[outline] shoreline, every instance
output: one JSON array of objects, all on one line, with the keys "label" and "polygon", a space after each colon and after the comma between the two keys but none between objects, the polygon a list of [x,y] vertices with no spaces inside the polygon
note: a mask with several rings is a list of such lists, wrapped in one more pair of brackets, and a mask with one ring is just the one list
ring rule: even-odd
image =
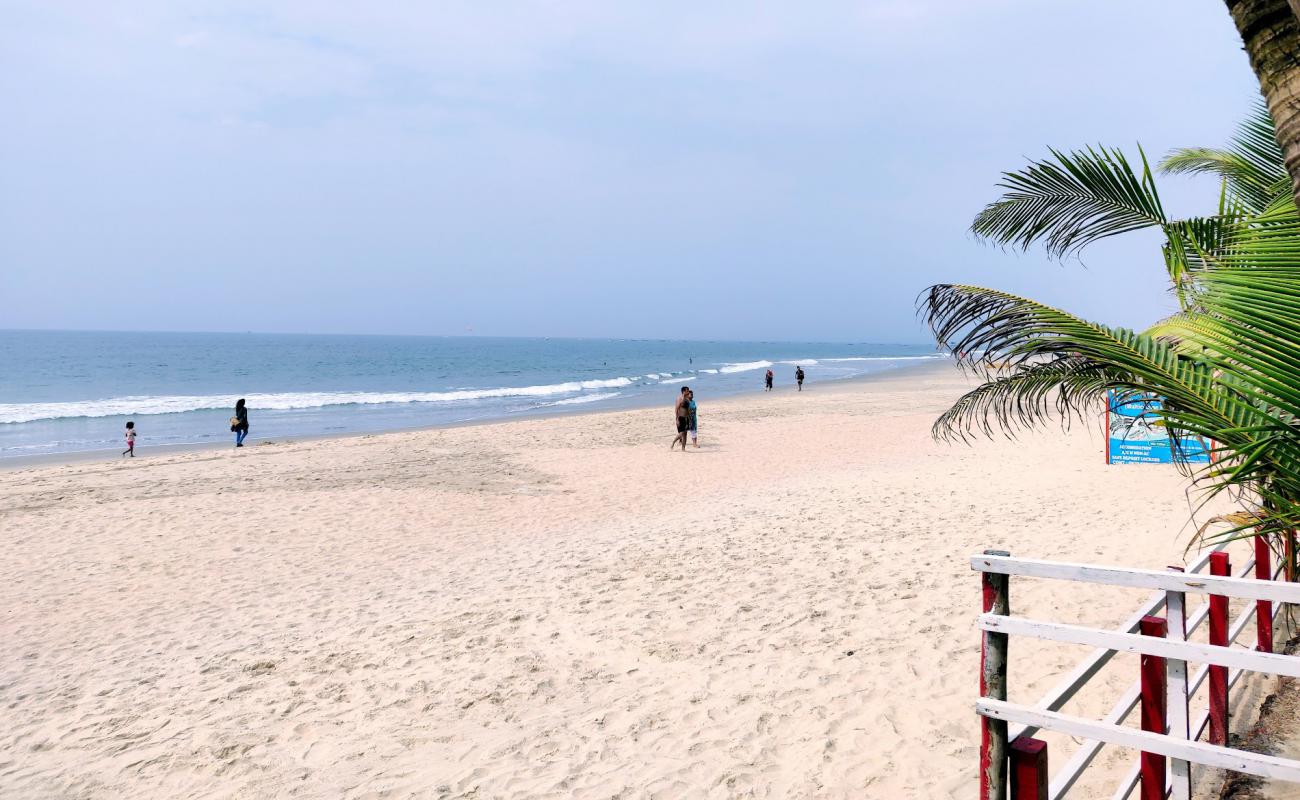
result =
[{"label": "shoreline", "polygon": [[[514,423],[529,420],[541,420],[592,416],[648,409],[662,406],[671,407],[672,395],[664,402],[634,402],[612,408],[587,408],[579,406],[571,409],[520,412],[515,415],[458,421],[445,423],[373,430],[307,434],[265,439],[248,437],[246,447],[256,448],[271,445],[338,440]],[[121,452],[114,448],[31,455],[0,457],[0,473],[21,470],[89,463],[122,461]],[[950,357],[927,363],[913,364],[882,371],[878,373],[805,385],[805,389],[811,391],[811,386],[841,387],[872,384],[893,379],[921,378],[955,368]],[[154,445],[140,450],[161,457],[234,449],[230,441],[217,442],[185,442]],[[713,406],[738,399],[767,394],[761,388],[724,394],[709,404]],[[782,385],[774,390],[772,394],[795,393],[795,387]],[[668,384],[676,390],[677,384]],[[148,458],[137,454],[136,458]]]}]

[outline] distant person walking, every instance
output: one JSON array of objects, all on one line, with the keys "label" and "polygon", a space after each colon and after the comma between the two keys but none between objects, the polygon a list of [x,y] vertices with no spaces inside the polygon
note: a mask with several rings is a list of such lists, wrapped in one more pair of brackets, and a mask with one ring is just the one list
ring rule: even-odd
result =
[{"label": "distant person walking", "polygon": [[123,451],[122,456],[125,457],[127,456],[134,457],[134,446],[137,433],[136,433],[134,421],[127,421],[125,425],[125,432],[126,450]]},{"label": "distant person walking", "polygon": [[248,412],[247,412],[245,399],[240,398],[235,405],[235,415],[231,420],[231,431],[236,434],[236,447],[242,447],[249,430]]},{"label": "distant person walking", "polygon": [[773,371],[769,368],[766,372],[765,377],[765,391],[772,391],[773,387],[774,377]]},{"label": "distant person walking", "polygon": [[694,397],[693,391],[688,391],[686,394],[688,401],[688,429],[692,444],[695,448],[699,449],[698,438],[698,427],[697,406]]},{"label": "distant person walking", "polygon": [[685,452],[688,432],[690,423],[689,397],[690,393],[689,387],[683,385],[676,402],[674,412],[677,434],[670,446],[670,452],[680,442],[683,452]]},{"label": "distant person walking", "polygon": [[795,373],[796,380],[798,387],[798,391],[802,391],[802,385],[805,378],[805,374],[801,366],[797,366]]}]

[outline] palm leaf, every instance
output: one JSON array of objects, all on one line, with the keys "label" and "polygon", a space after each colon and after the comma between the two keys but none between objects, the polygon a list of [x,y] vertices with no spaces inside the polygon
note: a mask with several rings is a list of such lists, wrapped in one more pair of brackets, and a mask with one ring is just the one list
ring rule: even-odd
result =
[{"label": "palm leaf", "polygon": [[1160,227],[1165,234],[1164,261],[1184,310],[1140,333],[1087,321],[1062,310],[994,289],[952,284],[931,286],[920,305],[938,343],[987,378],[935,421],[935,437],[964,439],[975,433],[1014,432],[1058,418],[1064,423],[1097,410],[1097,400],[1110,388],[1157,394],[1163,400],[1157,414],[1173,436],[1199,436],[1215,441],[1216,462],[1202,467],[1183,465],[1209,500],[1225,491],[1251,499],[1251,509],[1225,521],[1233,526],[1215,537],[1253,535],[1300,526],[1300,222],[1266,110],[1259,108],[1224,150],[1190,149],[1175,152],[1161,164],[1165,172],[1214,173],[1224,181],[1217,215],[1176,221],[1166,220],[1144,156],[1140,174],[1131,169],[1119,150],[1052,151],[1052,159],[1004,176],[1002,197],[982,211],[971,228],[979,236],[1022,249],[1040,240],[1053,256],[1065,256],[1101,238],[1144,227]]},{"label": "palm leaf", "polygon": [[1231,244],[1244,223],[1245,216],[1229,211],[1216,216],[1194,218],[1169,222],[1162,226],[1166,239],[1162,249],[1167,271],[1181,307],[1188,310],[1194,302],[1194,277],[1196,273],[1209,269]]},{"label": "palm leaf", "polygon": [[1011,375],[1000,376],[965,394],[933,424],[932,433],[938,439],[967,441],[971,432],[978,431],[991,439],[999,428],[1008,438],[1013,438],[1016,431],[1057,420],[1068,426],[1070,419],[1083,419],[1083,410],[1099,403],[1108,388],[1115,384],[1114,378],[1103,365],[1068,355],[1050,361],[1033,364]]},{"label": "palm leaf", "polygon": [[1100,147],[1066,153],[1051,149],[1051,159],[1033,163],[1019,172],[1005,173],[999,186],[1005,190],[1001,198],[981,211],[970,228],[977,237],[1024,250],[1041,240],[1051,256],[1063,258],[1100,239],[1126,232],[1165,224],[1166,219],[1145,154],[1141,153],[1141,173],[1134,171],[1121,151]]},{"label": "palm leaf", "polygon": [[[1156,393],[1164,400],[1158,415],[1174,436],[1197,436],[1217,440],[1225,458],[1210,467],[1183,466],[1205,488],[1205,500],[1234,487],[1248,486],[1277,506],[1274,517],[1300,521],[1300,507],[1284,497],[1300,497],[1300,438],[1278,419],[1278,402],[1261,401],[1253,371],[1232,357],[1217,355],[1214,349],[1229,350],[1221,334],[1229,329],[1222,320],[1185,319],[1183,335],[1205,351],[1192,358],[1156,337],[1089,322],[1061,310],[1003,292],[974,286],[941,285],[930,288],[922,310],[940,346],[959,355],[965,364],[985,371],[991,380],[963,398],[936,423],[936,434],[947,439],[964,432],[988,432],[995,424],[1005,430],[1040,424],[1046,419],[1041,398],[1051,396],[1050,377],[1065,378],[1056,398],[1055,413],[1080,415],[1097,411],[1095,403],[1104,387]],[[1064,360],[1055,375],[1042,365]]]},{"label": "palm leaf", "polygon": [[1291,180],[1285,168],[1282,152],[1276,141],[1273,121],[1266,106],[1260,101],[1225,148],[1183,148],[1174,150],[1161,161],[1159,169],[1166,174],[1216,174],[1225,181],[1230,196],[1252,214],[1262,213],[1279,196],[1292,194]]}]

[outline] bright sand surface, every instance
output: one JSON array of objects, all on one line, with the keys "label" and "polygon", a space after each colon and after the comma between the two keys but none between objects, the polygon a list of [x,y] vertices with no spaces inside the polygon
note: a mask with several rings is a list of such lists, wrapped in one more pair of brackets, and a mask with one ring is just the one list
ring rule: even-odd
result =
[{"label": "bright sand surface", "polygon": [[[965,445],[936,444],[928,434],[933,417],[970,384],[943,366],[906,375],[701,403],[702,449],[670,454],[671,411],[662,408],[150,457],[146,429],[135,461],[101,461],[0,471],[0,637],[0,796],[29,798],[390,797],[974,797],[979,583],[968,556],[993,546],[1024,556],[1159,568],[1181,562],[1189,534],[1185,480],[1170,467],[1105,467],[1096,426]],[[1144,595],[1023,579],[1012,585],[1012,607],[1037,618],[1118,625]],[[1012,700],[1036,701],[1087,649],[1013,640]],[[1137,673],[1136,658],[1119,656],[1105,683],[1066,710],[1098,717]],[[1106,751],[1090,798],[1127,766],[1129,753]],[[1052,761],[1062,764],[1075,743],[1052,738]]]}]

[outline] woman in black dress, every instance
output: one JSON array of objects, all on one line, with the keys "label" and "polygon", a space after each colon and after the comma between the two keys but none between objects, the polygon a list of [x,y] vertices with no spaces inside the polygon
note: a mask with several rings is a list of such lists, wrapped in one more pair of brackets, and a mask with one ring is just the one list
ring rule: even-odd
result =
[{"label": "woman in black dress", "polygon": [[244,398],[237,401],[235,408],[235,416],[232,422],[231,430],[236,433],[236,447],[242,447],[244,440],[248,433],[249,428],[248,416]]}]

